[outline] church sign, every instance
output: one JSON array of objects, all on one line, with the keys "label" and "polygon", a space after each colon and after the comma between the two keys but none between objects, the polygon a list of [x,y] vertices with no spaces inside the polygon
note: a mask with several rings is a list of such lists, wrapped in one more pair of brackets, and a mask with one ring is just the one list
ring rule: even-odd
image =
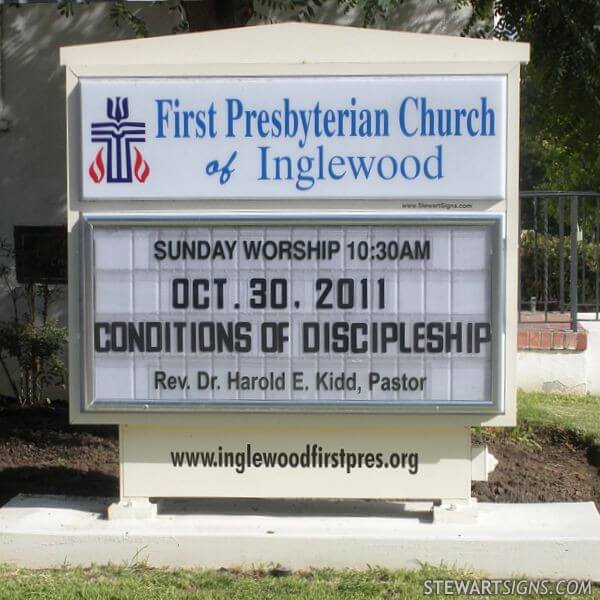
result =
[{"label": "church sign", "polygon": [[70,412],[72,422],[119,424],[122,500],[108,511],[115,518],[143,499],[168,496],[450,499],[470,505],[470,481],[487,476],[486,453],[471,447],[471,426],[511,426],[516,420],[516,305],[518,213],[518,114],[519,64],[528,58],[526,45],[320,26],[284,25],[101,44],[61,51],[67,74],[69,237]]}]

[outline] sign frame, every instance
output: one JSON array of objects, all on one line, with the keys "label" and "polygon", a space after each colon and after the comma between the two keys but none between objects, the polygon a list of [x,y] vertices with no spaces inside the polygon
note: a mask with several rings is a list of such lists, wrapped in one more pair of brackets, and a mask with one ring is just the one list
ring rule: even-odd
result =
[{"label": "sign frame", "polygon": [[[79,142],[82,150],[80,189],[81,197],[87,202],[93,203],[101,201],[119,204],[132,198],[149,202],[199,200],[265,200],[274,198],[292,202],[316,198],[323,201],[360,199],[366,197],[412,200],[499,200],[506,196],[506,179],[502,176],[505,170],[507,134],[506,111],[508,92],[508,76],[504,74],[471,74],[419,75],[393,74],[270,76],[242,76],[156,77],[94,77],[84,76],[80,78],[80,111],[82,122],[82,137]],[[196,158],[196,150],[188,147],[182,154],[192,160],[192,165],[180,165],[181,155],[165,168],[164,160],[155,160],[156,147],[167,144],[162,153],[168,162],[171,151],[177,156],[178,148],[172,144],[194,139],[182,131],[175,134],[162,131],[154,136],[149,135],[151,127],[146,127],[145,143],[139,146],[147,157],[150,151],[148,173],[152,172],[149,180],[159,179],[149,188],[142,182],[138,184],[91,182],[87,169],[97,168],[95,161],[103,159],[98,155],[94,156],[98,143],[89,143],[89,131],[103,123],[94,123],[96,116],[105,112],[96,106],[94,111],[89,105],[98,97],[109,99],[109,94],[127,94],[128,103],[139,106],[141,97],[159,95],[157,89],[152,93],[144,87],[166,88],[161,97],[176,93],[176,102],[185,102],[179,97],[183,92],[189,95],[216,94],[210,98],[219,105],[224,104],[226,97],[237,97],[240,88],[246,90],[254,88],[254,94],[259,94],[261,88],[268,90],[268,97],[277,96],[275,90],[282,85],[290,97],[291,111],[297,111],[296,102],[303,106],[306,99],[293,97],[302,93],[303,88],[314,90],[323,87],[323,91],[333,93],[349,85],[355,86],[357,90],[368,88],[393,88],[404,89],[404,94],[424,89],[461,89],[462,93],[469,93],[472,87],[482,86],[490,88],[490,97],[498,103],[492,111],[495,121],[496,133],[488,134],[484,132],[470,138],[462,133],[435,138],[441,162],[442,150],[446,155],[445,161],[452,163],[447,155],[458,157],[452,165],[445,162],[444,175],[437,178],[432,176],[433,182],[418,174],[413,177],[396,175],[376,178],[375,176],[346,178],[344,174],[326,175],[330,169],[328,158],[339,152],[346,161],[344,169],[349,171],[348,165],[353,157],[344,155],[346,151],[352,153],[346,146],[354,140],[353,136],[317,138],[322,151],[301,157],[310,160],[318,174],[300,169],[300,155],[292,153],[282,156],[296,166],[287,174],[270,172],[280,170],[273,163],[282,157],[277,154],[282,149],[273,145],[285,138],[297,153],[296,137],[276,136],[269,138],[225,133],[226,125],[218,122],[226,117],[224,107],[216,108],[216,127],[220,134],[211,139],[207,136],[198,140],[201,151]],[[373,165],[379,165],[383,159],[394,155],[400,165],[401,156],[420,155],[419,170],[422,176],[426,158],[422,154],[430,152],[432,148],[419,148],[419,144],[432,142],[429,135],[421,132],[410,136],[395,129],[392,105],[383,103],[381,107],[389,117],[389,132],[358,137],[363,151],[374,156]],[[471,169],[477,169],[477,156],[493,142],[498,146],[486,149],[491,153],[498,153],[497,180],[494,184],[484,178],[486,190],[468,190],[465,181]],[[261,178],[248,177],[249,173],[240,174],[244,164],[253,165],[256,161],[249,152],[268,142],[272,144],[260,162]],[[301,176],[314,178],[311,188],[288,187]],[[175,179],[182,182],[182,188],[171,180],[169,186],[163,178],[176,172],[180,167],[187,176]],[[217,158],[206,165],[207,169],[205,174],[204,163],[199,159],[207,153]],[[269,182],[264,189],[253,189],[251,184]],[[372,99],[367,99],[366,105],[372,111],[381,110],[374,107]],[[323,145],[342,141],[345,145],[332,148]],[[217,177],[219,173],[228,176],[219,186]],[[458,142],[464,145],[452,150],[447,147]],[[305,145],[300,147],[300,154],[309,150],[305,139]],[[346,92],[347,96],[359,93],[352,88]],[[317,170],[318,155],[324,161]],[[139,117],[144,125],[152,121]],[[372,166],[371,172],[379,171],[379,166]],[[229,164],[225,159],[234,150]],[[216,170],[211,173],[207,170],[212,164]],[[158,163],[162,169],[153,172]],[[482,149],[476,143],[485,143]],[[459,173],[455,172],[460,166],[463,170]],[[281,112],[279,107],[270,111]],[[461,190],[455,189],[459,181]],[[220,91],[221,86],[230,92]],[[339,111],[337,107],[327,112]],[[224,98],[218,98],[218,94],[224,94]],[[105,87],[106,95],[100,92]],[[300,89],[292,90],[296,84]],[[321,98],[316,97],[317,105]],[[426,188],[432,182],[431,189]]]},{"label": "sign frame", "polygon": [[[302,212],[281,214],[273,212],[249,213],[215,213],[208,215],[189,213],[164,213],[160,215],[134,213],[106,214],[86,213],[82,215],[81,253],[85,276],[81,280],[80,316],[83,327],[80,339],[81,365],[81,410],[85,413],[127,412],[158,413],[203,413],[210,412],[265,413],[352,413],[453,414],[500,415],[505,413],[504,366],[505,338],[505,232],[504,215],[500,213],[415,213],[409,214],[396,211],[348,211],[333,214],[322,212],[313,213],[309,216]],[[447,402],[417,401],[366,400],[362,402],[342,400],[334,401],[265,401],[234,400],[146,402],[142,400],[127,401],[112,399],[95,401],[94,378],[93,320],[94,314],[94,258],[93,235],[95,227],[131,227],[242,226],[267,226],[345,225],[385,226],[398,225],[431,227],[440,226],[485,226],[490,228],[493,257],[491,268],[492,290],[490,312],[493,335],[490,381],[491,400],[477,402],[456,400]]]},{"label": "sign frame", "polygon": [[[300,24],[278,24],[186,36],[171,36],[61,48],[61,62],[66,72],[67,151],[68,157],[67,180],[69,247],[69,308],[70,422],[76,424],[115,424],[120,426],[121,436],[139,426],[172,426],[219,427],[225,424],[246,428],[293,423],[296,427],[309,427],[322,423],[334,427],[346,427],[359,421],[365,429],[374,429],[392,422],[400,429],[426,425],[438,431],[445,427],[468,428],[472,426],[504,427],[516,425],[518,234],[519,102],[520,65],[529,60],[528,44],[398,32],[384,32],[335,26]],[[322,198],[301,198],[284,203],[279,199],[233,199],[226,201],[211,198],[188,200],[146,200],[133,196],[119,203],[118,210],[160,215],[178,211],[207,216],[226,210],[234,214],[276,211],[284,215],[290,211],[303,213],[308,221],[317,212],[325,210],[331,214],[368,209],[375,211],[400,211],[404,214],[442,210],[444,215],[478,212],[504,213],[506,241],[505,256],[506,296],[504,370],[504,414],[322,414],[183,413],[82,412],[82,361],[80,339],[83,333],[80,321],[82,267],[81,256],[82,214],[90,212],[107,215],[118,209],[111,200],[86,201],[81,192],[81,99],[79,82],[85,77],[200,77],[355,76],[359,75],[502,75],[507,77],[506,172],[505,197],[496,199],[473,199],[469,206],[435,206],[430,202],[418,208],[404,205],[403,198],[370,197],[328,200],[325,206]],[[368,58],[363,52],[366,43],[370,49]],[[306,46],[307,34],[313,42]]]}]

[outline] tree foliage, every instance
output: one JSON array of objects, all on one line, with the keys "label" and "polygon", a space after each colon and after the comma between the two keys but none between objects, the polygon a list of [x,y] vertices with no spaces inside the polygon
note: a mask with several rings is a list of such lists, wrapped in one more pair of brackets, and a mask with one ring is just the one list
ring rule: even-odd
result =
[{"label": "tree foliage", "polygon": [[[521,185],[526,188],[541,187],[566,190],[583,189],[600,189],[600,51],[600,0],[495,0],[459,0],[460,5],[469,4],[473,7],[472,19],[465,34],[471,33],[503,39],[528,41],[531,45],[531,62],[523,69],[522,106],[522,146]],[[494,8],[495,20],[477,29],[476,24],[484,14]]]}]

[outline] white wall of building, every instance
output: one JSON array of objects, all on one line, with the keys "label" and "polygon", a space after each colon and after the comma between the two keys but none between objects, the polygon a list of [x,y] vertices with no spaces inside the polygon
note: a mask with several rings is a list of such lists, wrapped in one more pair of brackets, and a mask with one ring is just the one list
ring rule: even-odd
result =
[{"label": "white wall of building", "polygon": [[[518,386],[526,391],[540,391],[556,393],[583,394],[600,394],[600,322],[586,320],[583,324],[587,332],[587,348],[584,352],[544,351],[524,351],[518,353]],[[588,318],[594,318],[594,315],[582,315]]]},{"label": "white wall of building", "polygon": [[590,351],[578,352],[552,351],[523,351],[518,353],[518,365],[517,369],[518,377],[518,387],[526,391],[540,391],[554,393],[585,394],[590,391],[588,372],[588,363],[587,356]]},{"label": "white wall of building", "polygon": [[[458,8],[455,0],[406,0],[392,11],[386,23],[379,23],[376,25],[387,29],[444,35],[455,35],[460,34],[467,23],[471,13],[468,7]],[[315,17],[311,20],[317,23],[353,26],[361,26],[364,21],[360,8],[361,4],[359,0],[356,9],[345,11],[338,0],[326,0],[321,7],[315,10]],[[264,0],[255,3],[258,15],[252,19],[250,24],[286,22],[294,18],[293,11],[282,11],[273,6],[269,8],[268,15],[261,15],[260,10],[269,3]]]}]

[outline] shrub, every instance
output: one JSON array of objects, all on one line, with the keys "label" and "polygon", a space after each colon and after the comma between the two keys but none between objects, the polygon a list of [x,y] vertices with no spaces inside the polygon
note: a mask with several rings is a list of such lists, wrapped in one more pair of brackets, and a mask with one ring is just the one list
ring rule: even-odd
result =
[{"label": "shrub", "polygon": [[0,281],[12,306],[12,319],[0,322],[0,365],[20,406],[41,404],[50,401],[46,393],[49,386],[65,386],[66,371],[62,358],[62,351],[67,341],[67,329],[48,316],[50,307],[62,292],[59,287],[46,284],[30,283],[20,285],[15,277],[14,250],[6,240],[0,239]]}]

